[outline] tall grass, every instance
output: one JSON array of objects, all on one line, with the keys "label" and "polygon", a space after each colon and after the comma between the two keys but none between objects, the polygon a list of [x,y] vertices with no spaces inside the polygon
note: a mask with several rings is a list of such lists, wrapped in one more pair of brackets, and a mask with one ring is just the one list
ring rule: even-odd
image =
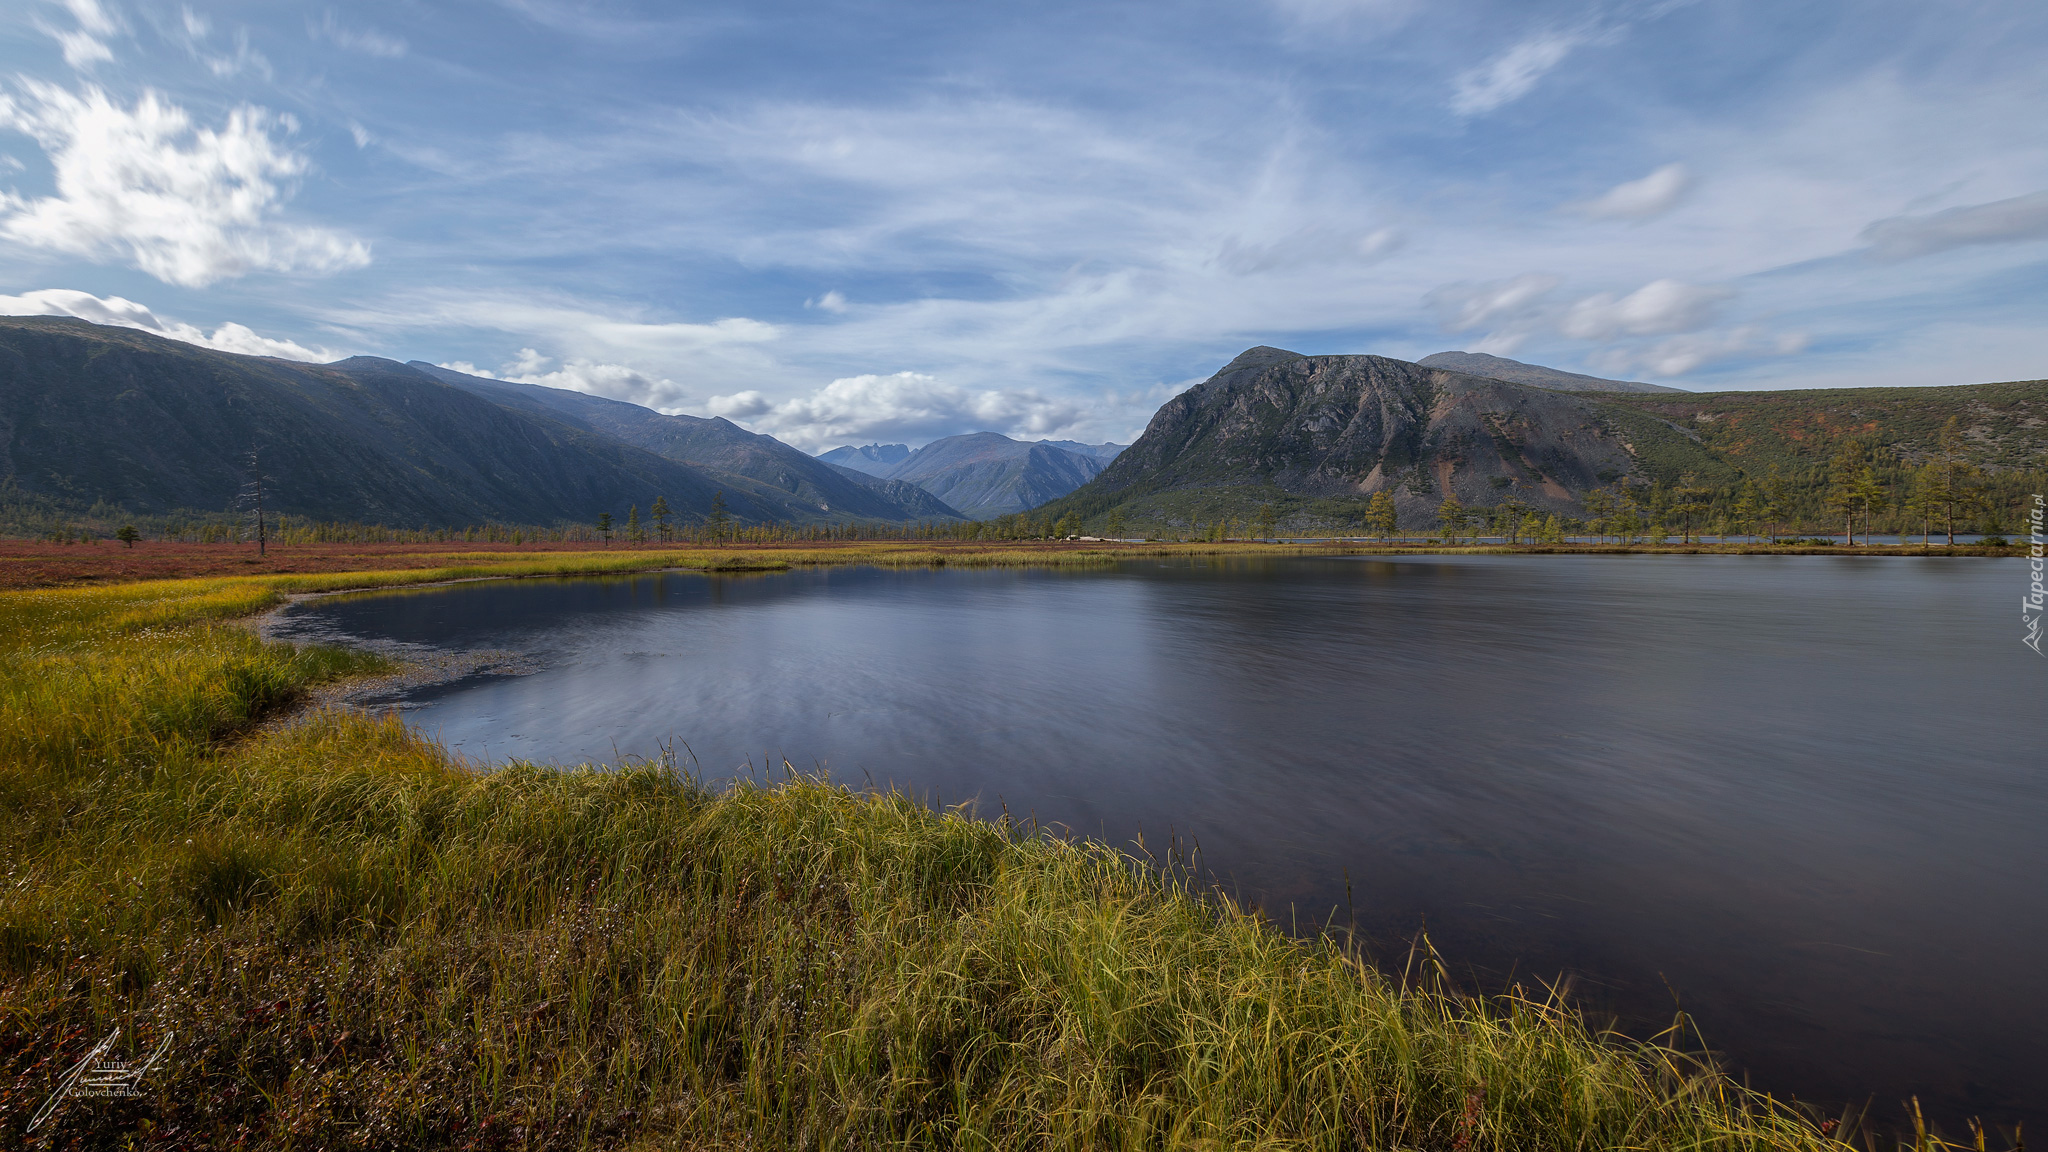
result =
[{"label": "tall grass", "polygon": [[[267,603],[275,583],[197,583],[0,596],[5,883],[0,895],[0,1144],[29,1147],[471,1147],[1051,1148],[1812,1149],[1836,1146],[1811,1121],[1655,1047],[1592,1034],[1562,1002],[1454,997],[1429,979],[1394,981],[1330,944],[1286,938],[1248,911],[1111,851],[805,778],[711,794],[664,763],[569,771],[521,764],[481,773],[387,719],[335,712],[250,734],[250,723],[319,680],[364,668],[359,657],[263,645],[217,620]],[[115,1026],[132,1052],[172,1043],[138,1100],[73,1100],[32,1135],[25,1125],[61,1072]]]}]

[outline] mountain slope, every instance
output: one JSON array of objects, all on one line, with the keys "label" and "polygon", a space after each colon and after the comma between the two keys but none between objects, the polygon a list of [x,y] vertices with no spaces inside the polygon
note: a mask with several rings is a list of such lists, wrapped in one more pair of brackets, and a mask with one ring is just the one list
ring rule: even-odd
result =
[{"label": "mountain slope", "polygon": [[1020,442],[990,431],[941,439],[923,446],[886,474],[884,478],[912,482],[973,519],[981,519],[1026,510],[1073,491],[1101,471],[1104,461],[1099,457],[1069,451],[1049,444]]},{"label": "mountain slope", "polygon": [[1056,515],[1072,509],[1089,518],[1119,506],[1133,519],[1173,523],[1247,513],[1255,504],[1290,497],[1322,500],[1338,516],[1380,490],[1392,493],[1404,523],[1427,523],[1446,496],[1479,507],[1511,498],[1558,511],[1576,511],[1576,494],[1625,476],[1643,476],[1631,444],[1651,444],[1685,468],[1716,478],[1733,473],[1685,434],[1644,413],[1621,429],[1591,397],[1556,392],[1375,356],[1310,356],[1262,346],[1249,350],[1205,382],[1165,403],[1142,436],[1087,485],[1041,511]]},{"label": "mountain slope", "polygon": [[1818,515],[1827,482],[1825,464],[1846,438],[1874,447],[1881,481],[1901,487],[1907,470],[1935,453],[1943,424],[1956,417],[1971,461],[1985,470],[2004,503],[2048,468],[2048,381],[1933,388],[1886,388],[1702,394],[1558,391],[1374,356],[1307,356],[1262,346],[1248,351],[1207,381],[1162,405],[1142,437],[1089,484],[1037,511],[1045,517],[1077,512],[1094,527],[1113,508],[1132,523],[1172,527],[1249,516],[1265,503],[1297,524],[1356,524],[1370,495],[1390,492],[1407,528],[1428,526],[1445,496],[1481,509],[1512,500],[1563,514],[1583,514],[1579,496],[1619,481],[1671,485],[1689,476],[1725,495],[1746,477],[1785,476],[1796,515]]},{"label": "mountain slope", "polygon": [[917,485],[907,481],[889,479],[864,473],[836,464],[829,465],[854,482],[872,489],[904,509],[916,520],[955,520],[967,518],[964,514]]},{"label": "mountain slope", "polygon": [[[252,446],[261,446],[273,509],[321,519],[441,526],[493,520],[518,523],[582,522],[663,496],[683,515],[702,514],[722,484],[707,473],[567,423],[497,405],[396,362],[364,357],[322,366],[217,352],[140,332],[65,318],[0,318],[0,472],[29,491],[70,500],[102,500],[140,512],[225,510],[245,481],[243,461]],[[791,518],[788,503],[734,491],[727,498],[734,515],[756,521]]]},{"label": "mountain slope", "polygon": [[765,500],[802,504],[802,518],[868,519],[898,521],[957,517],[956,513],[938,510],[931,501],[913,498],[907,503],[874,486],[866,485],[823,462],[769,436],[751,433],[724,419],[662,414],[638,405],[567,390],[472,376],[415,360],[409,366],[453,386],[505,406],[558,419],[728,479]]},{"label": "mountain slope", "polygon": [[1675,393],[1684,394],[1684,390],[1641,382],[1613,380],[1574,373],[1482,353],[1448,351],[1430,355],[1416,362],[1422,365],[1554,390],[1643,393]]}]

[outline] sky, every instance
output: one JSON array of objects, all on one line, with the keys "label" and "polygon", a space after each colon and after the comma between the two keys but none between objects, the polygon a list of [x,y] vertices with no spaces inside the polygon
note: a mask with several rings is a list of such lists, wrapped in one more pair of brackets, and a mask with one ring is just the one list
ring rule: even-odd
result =
[{"label": "sky", "polygon": [[0,13],[0,314],[69,314],[238,352],[321,360],[364,354],[419,360],[737,422],[809,450],[991,430],[1020,437],[1131,441],[1162,402],[1253,345],[1406,358],[1457,349],[1696,390],[1959,383],[2048,377],[2048,6],[2033,0],[1430,0],[1233,0],[1221,3],[572,3],[561,0],[160,3],[149,0],[17,0]]}]

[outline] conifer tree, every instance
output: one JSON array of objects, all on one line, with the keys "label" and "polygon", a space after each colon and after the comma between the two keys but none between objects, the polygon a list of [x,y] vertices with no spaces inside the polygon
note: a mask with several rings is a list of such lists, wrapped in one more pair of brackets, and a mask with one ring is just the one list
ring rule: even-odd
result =
[{"label": "conifer tree", "polygon": [[1447,496],[1437,509],[1437,518],[1443,529],[1443,534],[1447,542],[1455,544],[1459,532],[1465,524],[1469,514],[1464,506],[1453,496]]},{"label": "conifer tree", "polygon": [[1690,545],[1693,541],[1693,526],[1695,518],[1704,516],[1711,508],[1712,489],[1702,484],[1696,473],[1687,473],[1681,479],[1680,485],[1672,491],[1669,512],[1681,518],[1682,542]]},{"label": "conifer tree", "polygon": [[599,515],[596,521],[596,528],[608,548],[613,524],[613,518],[609,512],[604,512]]},{"label": "conifer tree", "polygon": [[714,541],[723,541],[731,519],[721,490],[715,492],[712,503],[706,517],[706,524],[711,529]]},{"label": "conifer tree", "polygon": [[1368,527],[1383,542],[1398,531],[1398,511],[1392,496],[1389,492],[1383,490],[1373,494],[1369,502],[1366,519]]},{"label": "conifer tree", "polygon": [[1948,545],[1954,547],[1955,521],[1958,515],[1969,515],[1983,505],[1982,473],[1967,458],[1967,443],[1956,417],[1951,417],[1942,430],[1937,461],[1940,470],[1938,486],[1945,523]]},{"label": "conifer tree", "polygon": [[657,536],[660,542],[666,543],[669,538],[669,523],[672,513],[664,497],[657,495],[650,508],[650,515],[656,526]]}]

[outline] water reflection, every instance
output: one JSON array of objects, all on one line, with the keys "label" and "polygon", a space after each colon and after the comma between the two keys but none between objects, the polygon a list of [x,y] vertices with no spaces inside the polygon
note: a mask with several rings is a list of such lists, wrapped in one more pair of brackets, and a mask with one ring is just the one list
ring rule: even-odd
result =
[{"label": "water reflection", "polygon": [[1766,1086],[1837,1102],[1875,1092],[1880,1112],[1914,1091],[1946,1115],[2048,1121],[2048,999],[2035,972],[2048,951],[2048,798],[2034,738],[2048,666],[2019,644],[2009,608],[2025,565],[2001,560],[1641,555],[1145,564],[1098,572],[824,570],[742,578],[695,576],[491,583],[306,605],[307,620],[400,641],[535,652],[545,672],[450,686],[422,700],[415,722],[471,756],[576,762],[685,742],[711,776],[782,759],[950,802],[972,798],[1115,840],[1174,831],[1201,843],[1208,864],[1279,918],[1313,923],[1342,908],[1348,871],[1360,928],[1391,951],[1425,923],[1439,948],[1483,984],[1574,972],[1586,1002],[1640,1024],[1668,1022],[1677,996],[1709,1037]]}]

